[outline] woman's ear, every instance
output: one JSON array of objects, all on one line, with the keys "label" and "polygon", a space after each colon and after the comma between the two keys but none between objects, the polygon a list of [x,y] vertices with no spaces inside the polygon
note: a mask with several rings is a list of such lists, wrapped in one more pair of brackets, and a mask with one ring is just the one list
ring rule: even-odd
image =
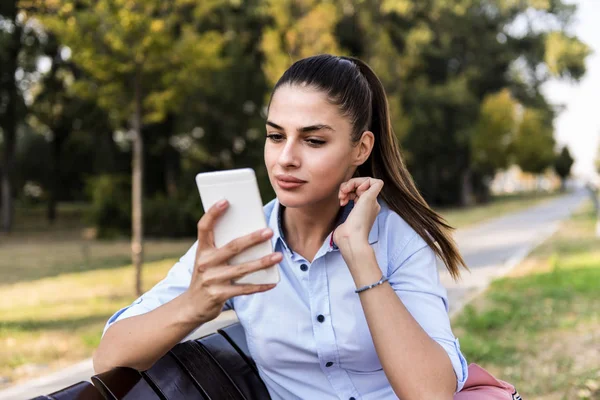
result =
[{"label": "woman's ear", "polygon": [[353,164],[357,166],[362,165],[369,157],[373,149],[375,140],[374,135],[371,131],[364,131],[355,149],[355,158]]}]

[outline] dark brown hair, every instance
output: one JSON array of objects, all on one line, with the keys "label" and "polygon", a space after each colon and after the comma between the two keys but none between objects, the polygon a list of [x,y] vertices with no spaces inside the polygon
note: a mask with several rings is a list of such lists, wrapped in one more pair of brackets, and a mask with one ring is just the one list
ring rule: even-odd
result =
[{"label": "dark brown hair", "polygon": [[303,59],[296,62],[285,72],[274,87],[272,94],[282,85],[296,85],[312,87],[326,94],[328,101],[339,107],[342,114],[350,119],[353,126],[351,139],[355,144],[360,140],[362,133],[368,130],[374,133],[375,139],[374,147],[367,161],[358,167],[357,172],[359,176],[367,176],[383,180],[385,184],[380,195],[389,207],[403,218],[424,240],[444,262],[453,279],[459,278],[459,267],[466,265],[452,237],[452,228],[440,215],[430,208],[417,189],[402,159],[398,140],[392,129],[387,98],[383,85],[371,68],[364,62],[356,58],[335,56],[324,54]]}]

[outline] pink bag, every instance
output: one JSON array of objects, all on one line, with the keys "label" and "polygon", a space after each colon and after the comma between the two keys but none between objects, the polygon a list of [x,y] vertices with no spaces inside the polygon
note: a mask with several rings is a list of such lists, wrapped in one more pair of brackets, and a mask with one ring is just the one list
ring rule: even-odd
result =
[{"label": "pink bag", "polygon": [[497,379],[479,365],[473,363],[468,366],[468,378],[462,390],[454,395],[454,400],[523,400],[512,384]]}]

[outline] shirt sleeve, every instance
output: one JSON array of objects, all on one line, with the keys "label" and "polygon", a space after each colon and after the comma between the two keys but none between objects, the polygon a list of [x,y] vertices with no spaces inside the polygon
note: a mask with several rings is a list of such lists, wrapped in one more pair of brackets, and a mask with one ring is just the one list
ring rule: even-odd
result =
[{"label": "shirt sleeve", "polygon": [[[187,290],[191,281],[192,274],[197,246],[197,241],[186,253],[169,271],[166,277],[128,306],[116,312],[107,322],[104,329],[103,336],[110,326],[116,322],[123,319],[143,314],[153,310],[177,297]],[[233,304],[232,299],[228,299],[223,308],[223,311],[233,309]]]},{"label": "shirt sleeve", "polygon": [[460,350],[459,340],[453,335],[448,314],[448,303],[446,290],[440,282],[438,273],[435,253],[419,235],[415,234],[390,262],[388,274],[390,284],[412,316],[428,334],[434,340],[442,346],[449,356],[457,378],[456,392],[461,390],[467,378],[467,363]]}]

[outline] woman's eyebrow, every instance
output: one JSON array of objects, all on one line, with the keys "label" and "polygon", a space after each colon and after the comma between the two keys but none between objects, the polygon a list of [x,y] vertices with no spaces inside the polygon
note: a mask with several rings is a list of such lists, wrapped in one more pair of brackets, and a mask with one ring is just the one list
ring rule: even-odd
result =
[{"label": "woman's eyebrow", "polygon": [[[335,131],[331,126],[324,124],[317,124],[313,125],[300,128],[296,130],[301,133],[314,132],[312,131],[326,130]],[[276,129],[280,130],[285,131],[284,128],[272,122],[267,120],[266,124]]]}]

